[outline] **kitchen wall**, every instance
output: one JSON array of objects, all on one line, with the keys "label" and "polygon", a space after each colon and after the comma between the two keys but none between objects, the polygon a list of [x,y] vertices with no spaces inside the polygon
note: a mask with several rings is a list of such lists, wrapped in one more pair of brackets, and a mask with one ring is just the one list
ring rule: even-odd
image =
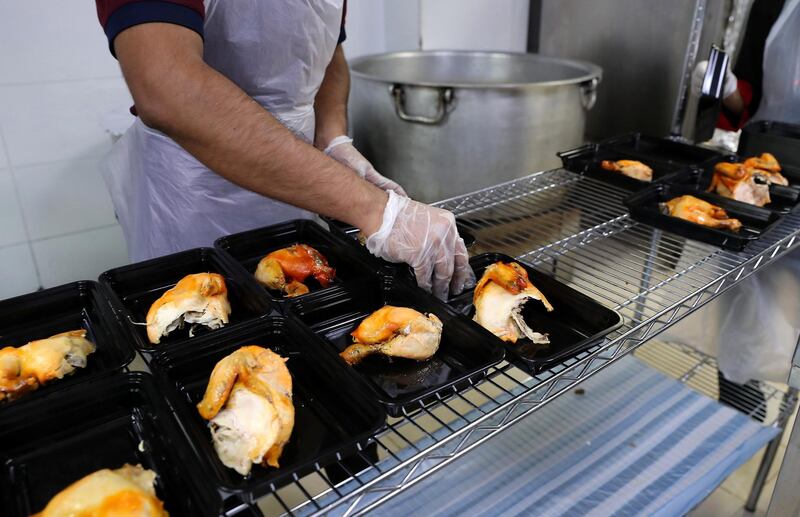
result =
[{"label": "kitchen wall", "polygon": [[[0,299],[80,279],[95,278],[104,270],[128,262],[124,240],[98,166],[112,144],[106,127],[128,125],[127,109],[132,103],[115,60],[110,55],[91,0],[0,0]],[[349,0],[348,8],[346,54],[351,58],[381,52],[420,48],[499,49],[523,51],[525,47],[528,0]]]},{"label": "kitchen wall", "polygon": [[86,0],[0,0],[0,299],[82,278],[94,278],[105,269],[125,263],[127,259],[124,241],[99,172],[98,164],[112,142],[100,121],[111,110],[123,110],[132,103],[116,63],[109,53],[106,41],[97,21],[94,2]]}]

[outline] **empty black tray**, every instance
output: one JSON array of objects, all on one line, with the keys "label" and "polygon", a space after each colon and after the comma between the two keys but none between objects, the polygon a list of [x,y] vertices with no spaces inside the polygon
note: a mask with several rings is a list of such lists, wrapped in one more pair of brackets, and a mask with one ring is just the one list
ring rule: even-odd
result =
[{"label": "empty black tray", "polygon": [[[224,336],[211,334],[202,338],[191,348],[169,356],[159,355],[152,364],[153,371],[165,386],[165,391],[182,425],[196,457],[203,466],[203,476],[224,492],[237,493],[251,500],[262,496],[293,479],[293,475],[301,476],[311,471],[315,464],[324,465],[336,459],[337,454],[348,454],[367,444],[372,436],[384,426],[386,415],[379,405],[369,399],[369,389],[362,381],[333,359],[316,336],[297,322],[277,317],[268,317]],[[295,423],[292,436],[279,460],[281,467],[277,469],[254,465],[249,476],[245,477],[222,464],[215,452],[207,422],[198,413],[196,405],[204,395],[211,372],[220,360],[246,345],[256,345],[267,348],[288,359],[286,365],[292,376]]]},{"label": "empty black tray", "polygon": [[[514,343],[505,343],[508,360],[517,366],[532,373],[537,373],[570,357],[574,356],[600,342],[606,335],[620,327],[623,321],[620,314],[572,288],[520,261],[506,255],[495,253],[487,253],[472,258],[470,262],[477,279],[481,278],[487,267],[496,262],[517,262],[528,272],[530,281],[544,294],[555,310],[548,312],[540,302],[532,301],[526,304],[522,312],[523,317],[533,330],[548,334],[551,343],[545,345],[535,344],[525,337]],[[467,317],[472,318],[475,312],[473,302],[474,289],[451,299],[448,303]]]},{"label": "empty black tray", "polygon": [[[220,238],[215,242],[215,246],[225,251],[238,262],[255,281],[254,276],[258,263],[270,252],[298,243],[307,244],[319,251],[328,261],[329,265],[336,269],[336,278],[328,288],[345,283],[357,281],[370,276],[379,268],[377,260],[366,251],[357,249],[357,244],[339,234],[326,231],[319,225],[310,220],[297,220]],[[282,304],[289,300],[281,292],[263,288],[272,299]],[[310,276],[305,283],[310,289],[310,293],[299,297],[325,290]]]},{"label": "empty black tray", "polygon": [[[640,190],[656,182],[681,181],[693,171],[689,166],[660,161],[635,154],[606,147],[602,144],[588,144],[581,147],[568,151],[558,153],[565,169],[591,177],[633,191]],[[653,171],[653,177],[652,182],[641,181],[616,172],[606,170],[602,168],[601,163],[604,160],[616,161],[621,159],[638,160],[649,166]]]},{"label": "empty black tray", "polygon": [[65,331],[85,329],[87,333],[86,338],[95,344],[97,350],[89,356],[86,368],[77,368],[73,374],[50,382],[12,402],[0,404],[0,411],[19,402],[33,399],[76,382],[96,377],[122,368],[134,358],[134,351],[122,334],[122,330],[111,309],[104,291],[98,283],[90,281],[80,281],[9,299],[0,302],[0,347],[10,346],[19,347],[31,341],[46,338]]},{"label": "empty black tray", "polygon": [[[780,221],[782,217],[779,213],[721,197],[717,195],[701,191],[688,186],[676,185],[654,185],[648,189],[634,194],[624,201],[634,219],[641,222],[682,236],[737,251],[744,249],[749,242],[757,239]],[[729,217],[738,218],[744,226],[737,232],[711,228],[664,214],[659,210],[659,204],[685,194],[692,195],[725,209]]]},{"label": "empty black tray", "polygon": [[436,392],[446,395],[474,380],[482,378],[488,368],[500,362],[504,356],[503,348],[489,332],[460,315],[452,309],[418,288],[387,278],[382,281],[346,288],[320,296],[310,297],[291,305],[289,311],[329,343],[329,352],[337,354],[353,342],[350,334],[367,316],[387,304],[412,308],[424,313],[434,313],[443,322],[443,334],[439,349],[433,357],[423,362],[406,359],[372,355],[352,368],[336,356],[341,365],[352,369],[370,383],[378,400],[386,407],[388,413],[394,416],[417,409],[429,401],[436,400]]},{"label": "empty black tray", "polygon": [[115,469],[126,464],[138,464],[157,473],[156,488],[157,494],[171,515],[217,515],[220,501],[214,500],[212,487],[205,484],[193,464],[173,418],[149,374],[138,372],[105,377],[98,380],[73,385],[60,392],[52,393],[28,404],[13,407],[3,414],[0,435],[3,445],[0,457],[3,468],[1,482],[3,516],[28,516],[43,509],[53,496],[74,482],[91,473],[104,468]]},{"label": "empty black tray", "polygon": [[[100,282],[108,288],[112,305],[135,347],[141,352],[148,354],[168,352],[207,333],[224,333],[240,325],[270,313],[272,308],[268,299],[253,278],[223,259],[219,251],[211,248],[198,248],[110,270],[100,275]],[[134,323],[145,323],[149,306],[186,275],[207,272],[220,273],[225,279],[231,310],[228,326],[214,330],[199,325],[194,331],[194,337],[189,337],[190,325],[185,325],[183,329],[177,329],[161,339],[159,345],[148,342],[146,326]]]},{"label": "empty black tray", "polygon": [[[781,172],[789,182],[789,186],[770,184],[769,187],[771,202],[763,207],[781,213],[788,213],[794,210],[800,203],[800,171],[788,166],[784,166]],[[747,158],[734,155],[729,155],[720,160],[715,161],[708,164],[701,169],[694,170],[687,178],[685,183],[690,185],[700,190],[707,190],[712,180],[714,167],[719,161],[738,162],[742,161]]]},{"label": "empty black tray", "polygon": [[769,121],[760,121],[749,124],[743,128],[739,142],[738,153],[743,156],[752,156],[767,152],[772,153],[784,167],[788,166],[795,169],[800,168],[800,125]]}]

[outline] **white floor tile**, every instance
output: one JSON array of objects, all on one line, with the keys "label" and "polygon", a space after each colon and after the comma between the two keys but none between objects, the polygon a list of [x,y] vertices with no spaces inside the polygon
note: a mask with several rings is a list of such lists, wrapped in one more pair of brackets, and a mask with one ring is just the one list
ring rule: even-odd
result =
[{"label": "white floor tile", "polygon": [[119,76],[119,67],[108,49],[108,44],[98,20],[95,3],[82,0],[0,0],[0,49],[9,49],[0,53],[0,83],[12,83]]},{"label": "white floor tile", "polygon": [[713,492],[699,505],[688,514],[689,517],[727,517],[744,506],[744,500],[739,498],[720,488],[718,488]]},{"label": "white floor tile", "polygon": [[18,202],[10,170],[6,169],[0,169],[0,246],[5,246],[13,244],[18,244],[27,241],[27,236],[24,227],[21,208]]},{"label": "white floor tile", "polygon": [[34,255],[44,286],[50,287],[81,279],[95,279],[105,270],[128,263],[126,248],[121,228],[117,224],[111,227],[33,242]]},{"label": "white floor tile", "polygon": [[133,103],[123,79],[102,79],[82,81],[0,86],[0,118],[10,163],[16,167],[55,161],[95,157],[107,152],[111,144],[111,139],[100,123],[102,116],[111,110],[129,107]]},{"label": "white floor tile", "polygon": [[3,299],[35,291],[39,288],[39,284],[29,246],[25,243],[18,245],[0,248],[0,299]]},{"label": "white floor tile", "polygon": [[116,222],[113,207],[99,169],[100,157],[91,159],[62,161],[14,168],[14,172],[31,240],[37,240],[110,225]]}]

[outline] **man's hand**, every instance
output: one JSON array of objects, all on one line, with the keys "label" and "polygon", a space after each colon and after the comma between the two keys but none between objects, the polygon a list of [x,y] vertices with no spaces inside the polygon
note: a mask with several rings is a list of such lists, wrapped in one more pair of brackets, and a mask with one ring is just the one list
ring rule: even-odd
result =
[{"label": "man's hand", "polygon": [[431,291],[440,299],[447,300],[448,296],[458,294],[475,283],[475,276],[469,264],[467,251],[463,241],[458,234],[453,213],[429,206],[398,195],[390,191],[381,226],[378,231],[367,238],[366,245],[370,252],[392,262],[405,262],[414,268],[418,284],[422,288]]},{"label": "man's hand", "polygon": [[380,227],[387,194],[360,178],[352,171],[296,137],[234,83],[203,62],[203,41],[197,33],[181,26],[163,23],[147,23],[132,27],[119,34],[114,42],[116,53],[139,114],[145,124],[166,134],[213,171],[242,187],[272,198],[344,221],[357,227],[369,235]]},{"label": "man's hand", "polygon": [[352,145],[352,139],[343,135],[333,139],[324,150],[325,154],[333,158],[340,163],[357,172],[360,176],[376,186],[387,192],[391,190],[404,197],[409,197],[404,189],[397,183],[385,177],[376,171],[375,167]]}]

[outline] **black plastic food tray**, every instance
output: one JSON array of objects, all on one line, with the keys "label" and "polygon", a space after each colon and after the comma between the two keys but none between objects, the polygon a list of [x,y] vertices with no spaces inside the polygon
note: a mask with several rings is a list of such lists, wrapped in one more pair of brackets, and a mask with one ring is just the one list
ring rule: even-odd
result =
[{"label": "black plastic food tray", "polygon": [[[196,458],[203,465],[204,477],[213,483],[224,493],[242,493],[253,499],[263,496],[279,486],[311,471],[315,464],[324,465],[336,459],[337,454],[348,454],[369,442],[370,437],[384,426],[386,415],[382,408],[369,398],[369,389],[362,381],[333,359],[316,336],[297,322],[277,317],[270,317],[224,336],[206,335],[193,348],[171,356],[158,356],[152,365],[153,370],[165,386],[167,395],[182,425]],[[246,345],[256,345],[268,348],[288,359],[286,365],[292,376],[295,423],[292,436],[279,460],[280,469],[254,465],[249,476],[245,477],[222,464],[215,452],[207,422],[198,413],[196,405],[204,395],[211,372],[220,360]]]},{"label": "black plastic food tray", "polygon": [[138,464],[157,473],[156,492],[171,515],[217,515],[220,503],[189,461],[189,453],[177,428],[177,424],[148,374],[137,372],[106,377],[95,381],[72,385],[67,389],[10,409],[3,416],[0,428],[2,475],[1,485],[3,516],[28,516],[43,509],[53,496],[74,482],[91,473],[104,468],[116,469],[126,464]]},{"label": "black plastic food tray", "polygon": [[[685,180],[693,169],[689,166],[660,161],[636,154],[609,148],[601,144],[588,144],[569,151],[558,153],[565,169],[578,173],[633,191],[640,190],[656,182],[673,182]],[[653,178],[652,182],[641,181],[616,172],[606,170],[602,168],[601,161],[606,160],[617,161],[623,159],[638,160],[653,168]]]},{"label": "black plastic food tray", "polygon": [[665,163],[676,167],[699,166],[720,160],[724,154],[717,151],[671,140],[644,135],[640,133],[633,133],[607,139],[599,145],[604,148],[634,156],[643,161],[651,160],[655,162]]},{"label": "black plastic food tray", "polygon": [[[652,226],[689,238],[737,251],[744,249],[748,243],[757,239],[780,221],[782,217],[779,213],[721,197],[717,195],[700,191],[687,186],[677,185],[655,185],[650,188],[632,195],[626,199],[625,203],[634,219]],[[685,194],[691,195],[707,201],[724,209],[730,217],[737,218],[742,222],[743,226],[739,232],[711,228],[664,214],[659,210],[659,204]]]},{"label": "black plastic food tray", "polygon": [[[127,334],[137,349],[149,356],[156,353],[168,353],[206,334],[223,334],[234,329],[240,325],[271,313],[273,309],[264,292],[252,278],[224,259],[219,251],[211,248],[198,248],[110,270],[100,275],[100,282],[108,288],[113,307]],[[194,329],[194,337],[189,337],[190,325],[175,330],[167,336],[162,337],[159,344],[152,344],[147,340],[146,326],[135,323],[144,323],[151,304],[187,274],[211,272],[221,274],[225,279],[231,310],[229,325],[213,331],[201,325]]]},{"label": "black plastic food tray", "polygon": [[[771,202],[763,207],[770,210],[785,214],[790,212],[797,208],[800,203],[800,171],[786,165],[781,172],[786,177],[789,182],[789,186],[771,184],[769,187]],[[714,167],[719,161],[707,164],[703,169],[694,170],[687,178],[685,183],[700,190],[707,190],[711,183]],[[720,161],[737,162],[743,161],[745,158],[734,155],[729,155]]]},{"label": "black plastic food tray", "polygon": [[765,152],[771,152],[783,166],[791,166],[795,168],[800,168],[800,125],[769,121],[761,121],[749,124],[743,128],[739,142],[738,153],[743,156],[759,155]]},{"label": "black plastic food tray", "polygon": [[[548,334],[550,341],[547,345],[535,344],[526,338],[520,339],[515,343],[505,343],[508,361],[531,373],[536,373],[592,347],[599,342],[608,334],[621,326],[624,321],[617,311],[608,308],[589,297],[522,262],[504,254],[488,253],[473,257],[470,262],[477,279],[481,278],[487,267],[496,262],[516,262],[525,268],[531,281],[544,295],[555,309],[549,313],[540,302],[532,301],[525,305],[522,314],[525,320],[534,331]],[[467,317],[472,318],[475,312],[473,303],[474,289],[451,299],[448,303]]]},{"label": "black plastic food tray", "polygon": [[[216,247],[225,251],[245,270],[245,274],[252,278],[261,259],[271,252],[298,243],[310,245],[327,258],[329,265],[336,269],[336,278],[327,289],[349,282],[357,282],[374,274],[379,267],[378,261],[365,250],[358,249],[356,244],[342,235],[327,231],[312,221],[304,220],[293,221],[220,238],[215,243]],[[263,289],[271,299],[281,305],[289,301],[280,291],[271,290],[264,287]],[[301,298],[312,293],[326,290],[310,277],[305,283],[310,289],[310,293],[295,298]]]},{"label": "black plastic food tray", "polygon": [[0,302],[0,347],[19,347],[31,341],[46,338],[65,331],[85,329],[87,339],[95,344],[97,350],[89,356],[86,368],[77,368],[74,373],[61,379],[56,379],[14,401],[0,404],[0,413],[5,408],[27,400],[31,400],[50,392],[59,390],[73,383],[90,379],[121,369],[133,359],[135,353],[127,340],[121,337],[122,330],[113,313],[103,289],[97,282],[81,281],[9,299]]},{"label": "black plastic food tray", "polygon": [[353,367],[349,367],[338,356],[334,356],[341,365],[352,369],[369,382],[377,399],[386,407],[388,413],[393,416],[418,409],[430,401],[435,400],[438,392],[452,394],[454,389],[469,385],[469,381],[482,378],[488,368],[500,362],[504,356],[503,348],[491,334],[418,288],[388,278],[381,281],[344,289],[323,296],[311,297],[290,306],[290,312],[327,341],[329,352],[337,354],[352,343],[351,332],[370,314],[387,304],[412,308],[424,313],[434,313],[443,322],[443,334],[439,349],[433,357],[423,362],[406,359],[372,355]]}]

